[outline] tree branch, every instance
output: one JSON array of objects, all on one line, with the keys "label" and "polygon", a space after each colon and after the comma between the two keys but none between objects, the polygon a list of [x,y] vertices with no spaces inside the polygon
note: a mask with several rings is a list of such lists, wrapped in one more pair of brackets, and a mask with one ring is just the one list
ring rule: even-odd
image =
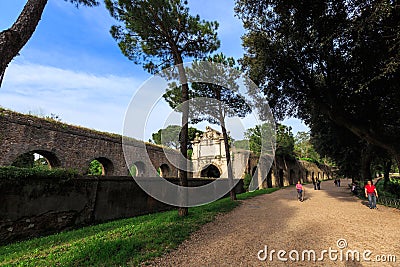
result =
[{"label": "tree branch", "polygon": [[28,0],[23,10],[16,21],[11,28],[5,30],[0,33],[0,56],[1,54],[0,63],[0,86],[4,76],[5,70],[11,61],[18,53],[28,41],[33,34],[41,18],[44,8],[49,0]]}]

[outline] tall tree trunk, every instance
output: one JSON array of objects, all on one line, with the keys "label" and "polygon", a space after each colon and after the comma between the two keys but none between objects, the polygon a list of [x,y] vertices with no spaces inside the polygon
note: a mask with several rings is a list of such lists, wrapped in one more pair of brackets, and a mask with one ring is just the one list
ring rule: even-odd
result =
[{"label": "tall tree trunk", "polygon": [[227,163],[228,179],[232,188],[230,191],[230,196],[232,200],[237,200],[234,183],[233,178],[233,172],[232,167],[230,154],[230,150],[228,136],[226,129],[226,127],[224,117],[221,110],[221,106],[219,103],[219,114],[220,118],[219,118],[222,130],[225,147],[224,145]]},{"label": "tall tree trunk", "polygon": [[400,154],[398,155],[394,155],[395,159],[398,169],[399,173],[400,171]]},{"label": "tall tree trunk", "polygon": [[392,164],[392,160],[390,159],[385,162],[384,163],[384,187],[386,190],[388,186],[390,181],[390,172]]},{"label": "tall tree trunk", "polygon": [[223,137],[224,143],[224,147],[226,158],[227,164],[228,178],[230,185],[230,187],[232,187],[230,191],[230,196],[232,200],[237,200],[234,183],[233,178],[232,164],[231,163],[230,150],[228,136],[225,123],[225,117],[223,113],[223,108],[221,102],[222,101],[221,96],[221,89],[217,88],[214,92],[216,96],[217,102],[218,100],[218,117],[221,126]]},{"label": "tall tree trunk", "polygon": [[[179,179],[181,187],[187,187],[188,183],[187,178],[188,178],[187,171],[187,161],[186,161],[188,157],[187,153],[188,143],[188,129],[189,107],[189,88],[188,84],[185,70],[183,65],[183,61],[180,55],[177,56],[178,59],[177,62],[182,91],[181,99],[182,107],[182,119],[181,121],[182,127],[180,135],[180,151],[183,156],[183,159],[179,167],[178,174]],[[184,205],[188,203],[182,203],[182,205],[178,210],[178,214],[183,217],[188,215],[188,209],[186,205]],[[189,196],[185,195],[184,198],[186,201]]]},{"label": "tall tree trunk", "polygon": [[[277,168],[276,151],[276,142],[271,141],[271,145],[273,156],[274,157],[273,160],[273,171],[275,178],[275,186],[276,184],[276,177],[278,177],[279,177],[278,170]],[[279,178],[278,179],[279,182],[279,179]],[[280,184],[278,183],[280,182],[277,183]]]},{"label": "tall tree trunk", "polygon": [[369,146],[368,146],[362,156],[361,163],[361,176],[363,181],[365,181],[372,180],[371,169],[372,157],[371,152]]},{"label": "tall tree trunk", "polygon": [[13,58],[18,55],[19,51],[21,50],[31,37],[36,29],[48,0],[28,0],[23,9],[21,13],[15,23],[10,28],[5,30],[0,33],[0,88],[5,72],[6,68]]}]

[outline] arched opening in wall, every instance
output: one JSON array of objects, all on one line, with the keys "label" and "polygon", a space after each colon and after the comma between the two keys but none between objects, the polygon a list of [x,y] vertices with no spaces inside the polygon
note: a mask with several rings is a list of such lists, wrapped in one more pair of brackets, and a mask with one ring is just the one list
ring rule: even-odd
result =
[{"label": "arched opening in wall", "polygon": [[169,177],[170,173],[170,167],[166,164],[162,164],[158,169],[157,171],[159,175],[160,176],[164,178],[165,178]]},{"label": "arched opening in wall", "polygon": [[284,185],[284,174],[283,169],[279,169],[279,187],[283,187]]},{"label": "arched opening in wall", "polygon": [[56,155],[52,152],[41,150],[35,150],[20,155],[13,161],[12,166],[24,168],[31,168],[50,169],[60,167],[60,162]]},{"label": "arched opening in wall", "polygon": [[294,170],[290,169],[289,177],[289,181],[291,185],[295,184],[295,181],[296,179]]},{"label": "arched opening in wall", "polygon": [[272,188],[273,187],[272,184],[272,170],[271,168],[267,176],[267,186],[268,188]]},{"label": "arched opening in wall", "polygon": [[206,168],[201,171],[201,177],[215,178],[219,178],[221,174],[219,170],[215,165],[211,164],[206,167]]},{"label": "arched opening in wall", "polygon": [[307,181],[309,181],[308,178],[308,171],[306,171],[305,174],[305,181],[309,182]]},{"label": "arched opening in wall", "polygon": [[114,171],[114,167],[112,162],[108,159],[103,157],[99,157],[92,160],[89,164],[87,175],[104,175],[102,176],[108,175],[108,176],[112,175]]},{"label": "arched opening in wall", "polygon": [[134,177],[143,177],[145,173],[145,164],[143,162],[139,161],[137,161],[131,166],[130,170],[130,174]]},{"label": "arched opening in wall", "polygon": [[[298,174],[298,180],[302,181],[300,182],[303,183],[304,181],[302,175],[302,173],[299,169]],[[294,182],[297,183],[297,181]]]},{"label": "arched opening in wall", "polygon": [[325,173],[323,171],[322,176],[322,180],[326,179],[325,178]]}]

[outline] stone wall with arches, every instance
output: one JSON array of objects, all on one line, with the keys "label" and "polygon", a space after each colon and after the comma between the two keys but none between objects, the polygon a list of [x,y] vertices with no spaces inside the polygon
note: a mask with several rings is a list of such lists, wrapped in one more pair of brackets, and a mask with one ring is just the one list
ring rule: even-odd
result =
[{"label": "stone wall with arches", "polygon": [[266,179],[262,182],[262,188],[277,187],[292,185],[296,184],[299,179],[303,183],[312,183],[313,181],[322,180],[332,179],[335,174],[331,167],[322,164],[318,164],[311,162],[301,160],[291,159],[287,159],[280,157],[275,157],[274,162],[271,167],[268,174]]},{"label": "stone wall with arches", "polygon": [[148,154],[152,166],[145,161],[132,162],[132,166],[127,166],[124,156],[122,146],[122,137],[119,135],[101,132],[59,122],[22,114],[6,110],[0,110],[0,166],[4,166],[13,165],[20,156],[29,153],[33,153],[43,156],[51,167],[58,167],[75,169],[81,174],[86,174],[90,163],[94,160],[98,160],[102,165],[104,170],[103,174],[107,176],[124,176],[129,175],[133,165],[135,164],[138,170],[137,175],[144,176],[151,176],[158,169],[162,167],[163,171],[158,173],[164,177],[177,177],[177,169],[172,165],[168,159],[177,157],[178,152],[169,149],[165,150],[158,146],[150,144],[146,144],[145,150],[139,141],[131,140],[129,143],[131,153],[138,155]]},{"label": "stone wall with arches", "polygon": [[[274,157],[267,154],[260,157],[247,150],[233,148],[231,151],[231,165],[234,178],[244,178],[247,173],[257,178],[257,185],[262,188],[271,187],[281,187],[295,184],[299,179],[303,182],[311,182],[318,179],[323,180],[329,179],[333,174],[330,167],[309,162],[293,159],[289,159],[279,156]],[[193,177],[198,177],[227,178],[227,159],[225,153],[225,144],[221,132],[207,126],[205,133],[197,135],[192,143],[193,147],[192,163],[196,171],[193,173]]]},{"label": "stone wall with arches", "polygon": [[[122,145],[122,136],[114,134],[100,132],[55,121],[22,114],[6,110],[0,110],[0,166],[13,165],[23,155],[27,153],[33,153],[43,156],[50,167],[58,167],[75,169],[82,175],[87,174],[90,163],[95,159],[102,164],[102,174],[106,176],[121,176],[132,175],[142,177],[149,177],[158,175],[167,178],[177,177],[177,168],[171,162],[176,162],[179,155],[178,151],[149,144],[144,145],[140,142],[135,140],[129,140],[129,157],[132,163],[127,166],[124,156]],[[293,184],[300,180],[304,182],[311,182],[318,179],[323,180],[331,178],[333,173],[330,167],[309,162],[270,156],[261,159],[249,152],[239,151],[233,151],[233,173],[236,178],[244,178],[246,173],[266,178],[262,183],[262,187],[278,187]],[[226,158],[220,145],[218,157],[208,155],[204,157],[199,149],[193,156],[193,164],[199,165],[198,172],[193,174],[193,178],[208,177],[216,178],[221,177],[226,178]],[[220,143],[220,133],[210,128],[211,138],[217,137]],[[268,170],[266,166],[270,166],[272,161],[272,167]]]}]

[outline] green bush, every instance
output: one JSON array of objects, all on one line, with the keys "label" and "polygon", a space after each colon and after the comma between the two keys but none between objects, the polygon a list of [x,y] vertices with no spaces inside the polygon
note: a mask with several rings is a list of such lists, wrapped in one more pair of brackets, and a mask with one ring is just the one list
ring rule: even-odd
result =
[{"label": "green bush", "polygon": [[86,174],[91,175],[102,175],[103,173],[103,167],[101,163],[97,160],[96,159],[92,161],[91,161],[89,165],[88,173]]},{"label": "green bush", "polygon": [[377,190],[379,195],[391,198],[396,198],[400,199],[400,179],[391,178],[389,183],[388,183],[386,189],[384,186],[384,180],[382,179],[376,184]]},{"label": "green bush", "polygon": [[250,174],[246,173],[243,181],[243,186],[246,192],[247,192],[251,181],[252,180],[252,176]]},{"label": "green bush", "polygon": [[318,160],[317,160],[313,158],[298,158],[301,160],[311,162],[317,164],[319,164]]},{"label": "green bush", "polygon": [[68,169],[55,168],[55,169],[34,168],[23,168],[11,166],[7,166],[5,167],[0,167],[0,179],[10,179],[15,180],[31,178],[40,178],[63,179],[70,179],[78,176],[77,171]]},{"label": "green bush", "polygon": [[400,179],[392,178],[391,178],[389,183],[386,189],[389,193],[393,195],[397,198],[400,198]]}]

